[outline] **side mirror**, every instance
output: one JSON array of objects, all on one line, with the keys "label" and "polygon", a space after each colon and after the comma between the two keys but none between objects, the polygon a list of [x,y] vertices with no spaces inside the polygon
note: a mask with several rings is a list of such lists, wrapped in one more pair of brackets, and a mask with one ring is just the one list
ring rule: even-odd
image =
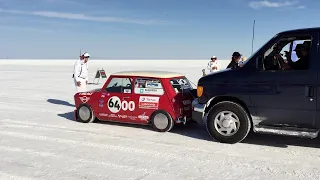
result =
[{"label": "side mirror", "polygon": [[256,58],[256,69],[260,71],[264,69],[263,64],[263,60],[261,56],[260,56]]}]

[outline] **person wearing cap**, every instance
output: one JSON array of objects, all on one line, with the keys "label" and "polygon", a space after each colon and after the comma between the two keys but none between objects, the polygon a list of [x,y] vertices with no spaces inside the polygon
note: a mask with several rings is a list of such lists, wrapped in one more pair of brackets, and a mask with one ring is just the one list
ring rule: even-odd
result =
[{"label": "person wearing cap", "polygon": [[235,69],[241,67],[240,65],[239,67],[239,63],[242,55],[238,52],[234,52],[232,55],[231,61],[227,67],[228,68]]},{"label": "person wearing cap", "polygon": [[90,56],[87,52],[84,52],[80,57],[80,59],[75,62],[74,67],[74,72],[73,76],[75,85],[76,86],[77,92],[84,92],[86,91],[86,87],[88,83],[88,60]]},{"label": "person wearing cap", "polygon": [[310,41],[304,41],[304,43],[302,44],[298,44],[295,49],[297,57],[300,58],[296,61],[294,63],[291,58],[291,56],[288,51],[285,51],[286,54],[285,54],[287,61],[287,62],[291,69],[296,70],[304,70],[308,69],[309,57],[310,45]]},{"label": "person wearing cap", "polygon": [[217,57],[216,56],[212,56],[211,59],[212,60],[208,63],[207,68],[208,68],[210,73],[218,71],[222,70],[221,69],[220,63],[217,61]]}]

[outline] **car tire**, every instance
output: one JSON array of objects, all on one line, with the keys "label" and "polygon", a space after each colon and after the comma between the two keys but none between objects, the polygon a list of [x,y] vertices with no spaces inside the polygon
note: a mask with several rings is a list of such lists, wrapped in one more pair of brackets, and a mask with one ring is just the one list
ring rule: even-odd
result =
[{"label": "car tire", "polygon": [[174,122],[170,114],[169,115],[166,111],[160,110],[154,113],[151,118],[151,124],[154,129],[159,132],[166,132],[170,131],[173,127],[174,126]]},{"label": "car tire", "polygon": [[[211,108],[208,113],[206,124],[206,128],[211,137],[217,141],[223,143],[234,144],[242,141],[248,134],[251,128],[251,122],[248,114],[242,106],[234,102],[228,101],[224,101],[218,103]],[[224,114],[224,116],[220,115]]]},{"label": "car tire", "polygon": [[85,104],[81,104],[77,109],[77,119],[79,122],[86,123],[90,123],[94,121],[95,120],[95,116],[93,111],[91,107],[89,105]]}]

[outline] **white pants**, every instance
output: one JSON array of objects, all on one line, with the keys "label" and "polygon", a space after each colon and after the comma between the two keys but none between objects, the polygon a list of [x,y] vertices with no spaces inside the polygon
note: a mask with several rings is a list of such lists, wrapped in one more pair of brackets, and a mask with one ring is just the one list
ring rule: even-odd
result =
[{"label": "white pants", "polygon": [[86,80],[81,78],[80,79],[81,85],[79,86],[77,86],[77,82],[75,78],[74,77],[74,82],[78,93],[79,92],[86,92],[87,91],[86,88],[87,87]]}]

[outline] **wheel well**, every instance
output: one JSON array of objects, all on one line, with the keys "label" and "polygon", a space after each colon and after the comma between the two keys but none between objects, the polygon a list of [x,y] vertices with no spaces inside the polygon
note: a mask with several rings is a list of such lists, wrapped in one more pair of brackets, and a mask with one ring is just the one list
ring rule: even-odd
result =
[{"label": "wheel well", "polygon": [[244,102],[239,99],[235,97],[225,96],[219,96],[221,97],[216,97],[210,102],[209,106],[205,109],[205,113],[207,113],[210,109],[212,107],[216,104],[223,101],[229,101],[237,103],[243,107],[248,114],[249,117],[251,121],[252,121],[252,120],[249,110]]}]

